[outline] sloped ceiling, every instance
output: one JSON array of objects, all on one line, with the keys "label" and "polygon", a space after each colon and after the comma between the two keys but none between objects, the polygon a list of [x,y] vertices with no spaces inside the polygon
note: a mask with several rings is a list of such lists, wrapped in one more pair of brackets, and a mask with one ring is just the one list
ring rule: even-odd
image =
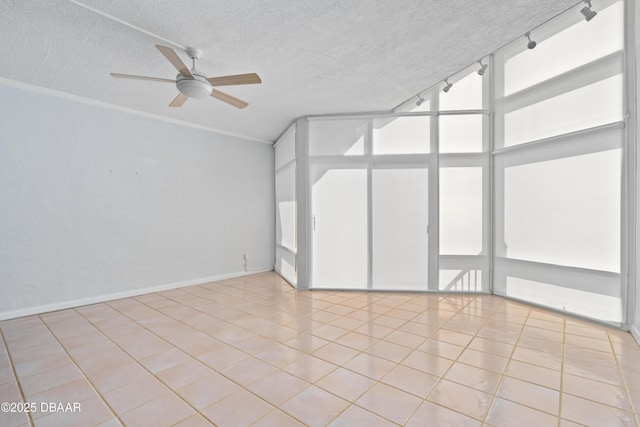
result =
[{"label": "sloped ceiling", "polygon": [[[434,84],[576,3],[568,0],[356,0],[188,0],[0,0],[0,77],[72,94],[266,141],[275,140],[296,117],[315,114],[367,111],[386,111],[418,92]],[[249,107],[239,110],[212,98],[188,100],[182,108],[167,107],[178,91],[172,84],[111,78],[110,71],[175,79],[176,71],[156,49],[155,44],[171,45],[188,64],[188,56],[179,47],[194,46],[205,52],[197,68],[210,76],[258,72],[264,84],[219,88],[250,103]]]}]

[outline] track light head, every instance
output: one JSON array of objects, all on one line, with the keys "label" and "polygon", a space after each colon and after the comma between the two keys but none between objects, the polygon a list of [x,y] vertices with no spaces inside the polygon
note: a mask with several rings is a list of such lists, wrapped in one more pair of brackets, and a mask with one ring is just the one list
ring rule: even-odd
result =
[{"label": "track light head", "polygon": [[527,48],[529,49],[533,49],[536,47],[537,43],[533,40],[531,40],[530,35],[530,33],[526,33],[525,36],[528,40]]},{"label": "track light head", "polygon": [[443,91],[446,93],[451,89],[452,85],[446,78],[444,81],[445,83],[445,87],[444,85]]},{"label": "track light head", "polygon": [[418,99],[416,102],[416,106],[421,106],[425,101],[426,100],[419,95],[417,95]]},{"label": "track light head", "polygon": [[486,70],[488,66],[488,64],[484,64],[480,61],[478,61],[481,67],[477,72],[478,75],[482,76],[484,75]]},{"label": "track light head", "polygon": [[591,9],[591,1],[589,0],[584,0],[587,5],[580,10],[581,13],[584,17],[587,22],[594,18],[597,14],[598,13]]}]

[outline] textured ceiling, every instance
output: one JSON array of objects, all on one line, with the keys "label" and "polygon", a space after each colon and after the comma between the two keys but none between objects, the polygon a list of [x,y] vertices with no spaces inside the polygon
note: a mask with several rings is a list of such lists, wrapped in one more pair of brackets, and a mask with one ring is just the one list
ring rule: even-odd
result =
[{"label": "textured ceiling", "polygon": [[[357,0],[188,0],[0,0],[0,77],[36,85],[262,140],[275,140],[293,119],[304,115],[366,111],[385,111],[517,37],[577,2],[573,0]],[[188,100],[182,108],[167,107],[177,92],[172,84],[111,78],[110,72],[175,78],[176,71],[155,48],[155,44],[169,45],[177,50],[187,64],[189,58],[178,46],[195,46],[205,51],[197,68],[210,76],[258,72],[264,84],[219,88],[250,103],[249,107],[239,110],[212,98]]]}]

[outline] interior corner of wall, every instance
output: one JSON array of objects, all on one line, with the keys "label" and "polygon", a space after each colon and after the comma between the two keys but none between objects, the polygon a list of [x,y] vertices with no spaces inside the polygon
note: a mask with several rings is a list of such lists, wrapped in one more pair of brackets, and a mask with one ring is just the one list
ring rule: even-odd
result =
[{"label": "interior corner of wall", "polygon": [[640,325],[636,324],[634,324],[633,326],[632,324],[630,331],[632,335],[636,341],[639,346],[640,346]]}]

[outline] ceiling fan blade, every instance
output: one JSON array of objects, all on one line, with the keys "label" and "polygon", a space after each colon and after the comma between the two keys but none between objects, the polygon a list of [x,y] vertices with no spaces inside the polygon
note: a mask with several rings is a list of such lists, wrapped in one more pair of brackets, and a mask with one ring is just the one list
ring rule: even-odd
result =
[{"label": "ceiling fan blade", "polygon": [[112,77],[121,78],[125,78],[143,80],[156,81],[172,83],[174,83],[177,81],[170,79],[158,78],[156,77],[142,76],[125,74],[115,73],[110,73]]},{"label": "ceiling fan blade", "polygon": [[218,90],[212,88],[211,96],[227,103],[241,109],[249,105],[248,103]]},{"label": "ceiling fan blade", "polygon": [[181,92],[179,92],[177,96],[174,99],[169,105],[171,107],[179,107],[183,105],[188,98],[189,97],[185,95]]},{"label": "ceiling fan blade", "polygon": [[181,74],[185,76],[193,77],[193,75],[186,65],[178,55],[172,48],[160,45],[156,45],[157,48],[171,63],[179,72]]},{"label": "ceiling fan blade", "polygon": [[247,74],[231,75],[227,76],[213,77],[207,79],[212,86],[240,85],[245,84],[257,84],[262,82],[261,78],[255,73],[251,73]]}]

